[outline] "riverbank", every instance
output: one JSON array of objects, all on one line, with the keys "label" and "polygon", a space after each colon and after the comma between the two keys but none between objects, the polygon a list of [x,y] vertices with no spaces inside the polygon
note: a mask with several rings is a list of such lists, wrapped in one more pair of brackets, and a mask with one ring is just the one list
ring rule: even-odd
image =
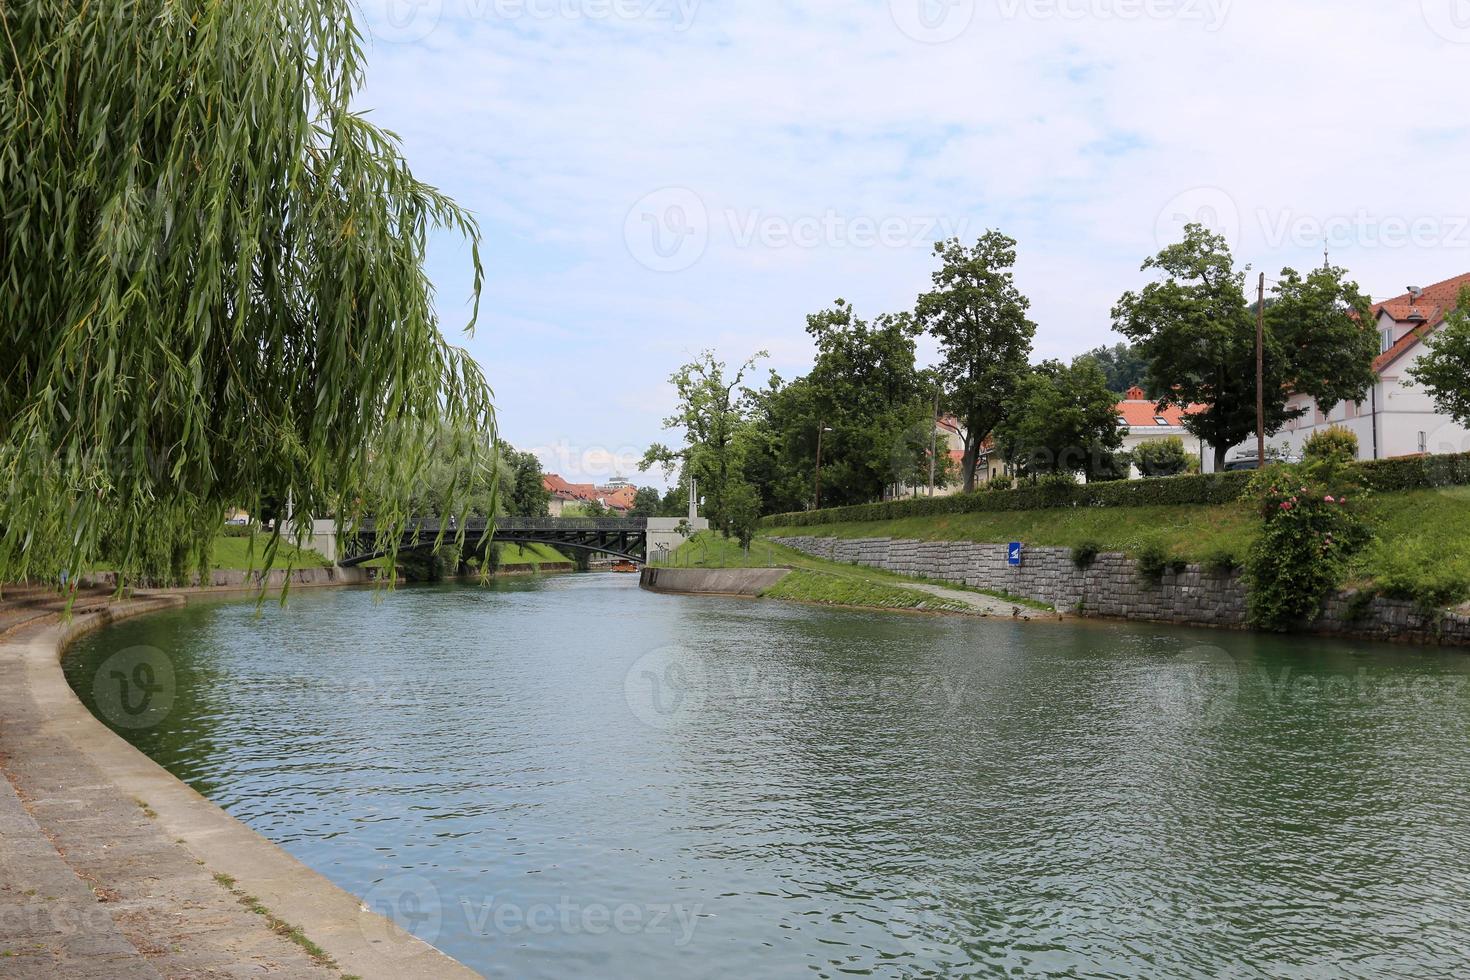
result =
[{"label": "riverbank", "polygon": [[974,589],[965,585],[834,562],[771,539],[759,539],[748,553],[731,540],[711,531],[691,537],[668,561],[645,569],[641,584],[655,591],[719,595],[737,595],[849,608],[920,612],[934,612],[1027,619],[1058,615],[1050,605],[994,590]]},{"label": "riverbank", "polygon": [[[888,538],[847,538],[812,536],[773,537],[774,543],[827,561],[1005,591],[1082,616],[1244,630],[1248,625],[1248,595],[1238,570],[1172,560],[1151,576],[1141,569],[1137,560],[1123,553],[1082,554],[1071,548],[1024,548],[1018,564],[1012,564],[1009,545]],[[1383,597],[1366,590],[1348,590],[1329,599],[1318,619],[1300,625],[1301,631],[1423,645],[1470,646],[1470,611],[1426,608],[1414,602]]]},{"label": "riverbank", "polygon": [[[472,977],[478,975],[407,933],[246,827],[147,758],[95,718],[78,700],[61,672],[61,656],[74,639],[110,623],[183,604],[187,596],[176,593],[116,601],[101,592],[80,594],[69,621],[62,619],[63,601],[46,591],[13,589],[0,607],[0,682],[8,693],[0,711],[0,835],[7,853],[0,877],[0,972],[7,976],[131,977],[238,976],[244,971],[287,977]],[[143,651],[123,650],[107,675],[98,674],[97,684],[114,691],[121,712],[146,711],[154,693],[167,690]]]}]

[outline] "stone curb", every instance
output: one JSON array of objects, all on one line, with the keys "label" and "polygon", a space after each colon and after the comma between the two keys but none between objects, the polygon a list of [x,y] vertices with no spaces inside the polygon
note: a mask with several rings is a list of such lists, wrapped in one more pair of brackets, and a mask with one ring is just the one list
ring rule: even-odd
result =
[{"label": "stone curb", "polygon": [[81,615],[67,623],[24,628],[1,644],[23,653],[25,681],[50,733],[63,735],[87,760],[106,773],[123,797],[146,800],[159,825],[212,873],[230,875],[239,890],[253,896],[278,917],[295,926],[333,958],[344,974],[389,980],[407,977],[472,978],[481,976],[362,905],[361,901],[310,869],[193,790],[98,721],[77,698],[62,673],[61,660],[68,645],[81,636],[115,622],[185,604],[183,595],[165,595],[116,603],[103,611]]}]

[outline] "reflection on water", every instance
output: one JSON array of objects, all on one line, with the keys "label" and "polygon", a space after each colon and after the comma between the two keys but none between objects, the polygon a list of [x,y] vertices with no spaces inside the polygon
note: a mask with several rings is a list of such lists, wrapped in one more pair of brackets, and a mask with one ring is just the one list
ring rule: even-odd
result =
[{"label": "reflection on water", "polygon": [[1465,976],[1470,966],[1470,658],[1321,640],[1098,624],[1031,624],[819,610],[804,606],[650,595],[623,577],[602,574],[464,588],[296,593],[287,609],[215,602],[124,623],[84,640],[66,664],[74,688],[114,729],[249,825],[400,923],[487,975],[508,977],[793,976]]}]

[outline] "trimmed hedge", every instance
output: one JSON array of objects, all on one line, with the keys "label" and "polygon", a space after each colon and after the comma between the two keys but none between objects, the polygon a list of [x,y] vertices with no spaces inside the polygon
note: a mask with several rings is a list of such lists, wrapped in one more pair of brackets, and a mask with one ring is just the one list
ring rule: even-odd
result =
[{"label": "trimmed hedge", "polygon": [[1250,478],[1251,472],[1226,473],[1086,484],[1055,480],[1024,483],[1011,490],[983,490],[946,497],[910,499],[768,516],[761,521],[764,527],[808,526],[835,523],[882,521],[910,517],[966,513],[1018,511],[1072,507],[1126,507],[1156,505],[1223,504],[1240,499]]},{"label": "trimmed hedge", "polygon": [[1361,479],[1365,487],[1373,491],[1388,492],[1470,485],[1470,453],[1407,457],[1356,463],[1352,468]]},{"label": "trimmed hedge", "polygon": [[[766,527],[793,527],[855,522],[874,522],[913,517],[985,512],[1021,511],[1070,507],[1113,507],[1211,505],[1235,502],[1243,495],[1253,470],[1222,473],[1087,484],[1045,479],[1004,490],[983,490],[946,497],[910,499],[767,516],[760,523]],[[1381,493],[1470,484],[1470,453],[1372,461],[1353,464],[1350,468],[1366,488]]]}]

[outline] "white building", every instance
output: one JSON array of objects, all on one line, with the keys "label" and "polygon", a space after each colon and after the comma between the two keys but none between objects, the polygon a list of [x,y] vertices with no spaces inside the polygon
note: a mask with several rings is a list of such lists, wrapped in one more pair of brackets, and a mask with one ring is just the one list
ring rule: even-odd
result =
[{"label": "white building", "polygon": [[[1161,411],[1153,399],[1149,399],[1143,389],[1135,385],[1127,393],[1117,408],[1123,435],[1121,450],[1131,452],[1146,443],[1173,438],[1179,438],[1188,452],[1200,461],[1201,467],[1206,466],[1208,454],[1203,442],[1184,427],[1184,418],[1191,410],[1170,404]],[[1141,475],[1136,465],[1131,468],[1130,477],[1137,478]]]},{"label": "white building", "polygon": [[1436,411],[1431,397],[1408,377],[1409,371],[1427,349],[1424,340],[1443,324],[1447,315],[1454,310],[1461,290],[1470,285],[1469,274],[1376,304],[1373,309],[1381,336],[1381,352],[1373,365],[1380,378],[1363,402],[1320,407],[1309,396],[1294,395],[1288,405],[1306,409],[1304,416],[1291,422],[1269,442],[1297,456],[1312,433],[1336,425],[1356,433],[1360,459],[1368,460],[1427,454],[1470,452],[1470,431]]}]

